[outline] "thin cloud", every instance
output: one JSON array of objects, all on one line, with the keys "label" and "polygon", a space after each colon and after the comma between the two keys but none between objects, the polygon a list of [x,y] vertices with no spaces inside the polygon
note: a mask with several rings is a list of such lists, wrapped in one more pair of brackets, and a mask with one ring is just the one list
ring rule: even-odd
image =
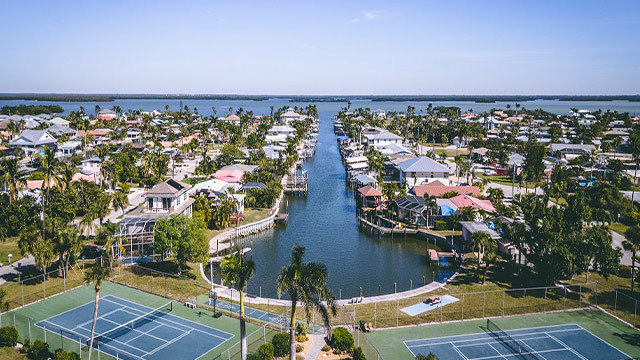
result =
[{"label": "thin cloud", "polygon": [[388,17],[389,13],[383,10],[378,10],[376,11],[363,11],[361,15],[361,16],[348,20],[347,23],[351,24],[360,23],[364,22],[377,20],[382,19]]}]

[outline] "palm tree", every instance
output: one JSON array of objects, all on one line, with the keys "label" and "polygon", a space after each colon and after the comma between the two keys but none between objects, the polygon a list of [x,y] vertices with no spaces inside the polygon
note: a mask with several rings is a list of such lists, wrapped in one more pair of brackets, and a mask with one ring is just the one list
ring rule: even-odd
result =
[{"label": "palm tree", "polygon": [[477,231],[473,233],[471,238],[474,248],[477,249],[477,267],[478,273],[480,270],[480,257],[481,259],[480,253],[482,250],[486,242],[487,244],[488,240],[492,240],[488,234],[481,231]]},{"label": "palm tree", "polygon": [[[327,334],[331,334],[330,327],[330,313],[335,316],[337,312],[335,302],[335,297],[327,286],[328,272],[325,265],[313,262],[303,263],[306,248],[294,244],[291,255],[289,267],[283,267],[278,279],[278,294],[287,293],[291,300],[290,346],[290,360],[296,360],[296,341],[295,337],[296,321],[296,308],[299,300],[304,307],[307,322],[310,322],[312,310],[317,310],[321,316],[327,330]],[[321,302],[323,298],[326,303]]]},{"label": "palm tree", "polygon": [[68,163],[63,163],[60,168],[59,170],[60,180],[60,184],[63,190],[66,189],[72,188],[71,186],[72,180],[73,182],[73,177],[77,171],[75,167],[72,164]]},{"label": "palm tree", "polygon": [[424,195],[428,195],[424,198],[425,200],[425,205],[428,209],[427,218],[427,228],[429,225],[429,221],[430,217],[433,213],[434,209],[435,209],[437,213],[438,206],[437,203],[437,199],[436,197],[431,195],[426,194]]},{"label": "palm tree", "polygon": [[17,198],[17,195],[20,191],[26,184],[26,170],[20,170],[18,166],[18,160],[15,158],[11,159],[5,158],[0,165],[2,177],[2,184],[8,188],[9,196],[9,201],[10,203]]},{"label": "palm tree", "polygon": [[113,208],[115,209],[119,209],[121,210],[123,215],[126,208],[129,203],[127,195],[123,190],[116,190],[112,195],[112,200],[111,198]]},{"label": "palm tree", "polygon": [[626,231],[625,234],[626,239],[623,242],[623,246],[626,251],[631,251],[632,255],[632,269],[631,284],[631,288],[632,294],[634,291],[635,269],[635,262],[639,252],[640,254],[640,225],[636,224],[636,225]]},{"label": "palm tree", "polygon": [[235,287],[239,291],[240,301],[240,324],[241,346],[241,360],[247,360],[247,355],[246,321],[244,310],[244,295],[243,291],[251,277],[256,273],[255,263],[250,259],[245,259],[239,246],[236,254],[222,261],[221,264],[222,279],[224,284]]},{"label": "palm tree", "polygon": [[44,238],[45,220],[45,205],[49,199],[50,189],[52,183],[59,183],[59,179],[58,171],[60,166],[60,162],[55,156],[55,152],[50,147],[46,146],[44,148],[44,155],[40,156],[40,171],[43,175],[43,187],[47,186],[46,187],[47,191],[46,201],[44,198],[42,204],[42,211],[43,209],[42,220],[43,236]]},{"label": "palm tree", "polygon": [[104,280],[108,279],[111,273],[110,267],[106,266],[102,266],[96,265],[91,270],[86,273],[85,278],[85,284],[95,283],[94,287],[95,291],[95,297],[93,319],[91,333],[90,338],[88,359],[90,360],[93,346],[98,311],[99,301],[99,296],[101,285]]}]

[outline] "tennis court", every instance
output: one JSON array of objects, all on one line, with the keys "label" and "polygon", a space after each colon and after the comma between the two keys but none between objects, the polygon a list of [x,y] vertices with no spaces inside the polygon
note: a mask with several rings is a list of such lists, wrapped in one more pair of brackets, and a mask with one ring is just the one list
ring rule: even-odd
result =
[{"label": "tennis court", "polygon": [[[283,326],[288,326],[289,322],[287,318],[264,311],[246,306],[245,307],[245,315],[250,318]],[[239,304],[232,303],[224,300],[217,299],[215,300],[207,300],[205,304],[209,306],[214,307],[215,302],[215,307],[218,311],[220,309],[232,313],[240,313],[240,308]]]},{"label": "tennis court", "polygon": [[[233,337],[230,333],[182,318],[171,314],[174,303],[169,302],[155,309],[108,294],[100,299],[94,346],[101,351],[119,359],[131,360],[144,359],[172,360],[181,359],[197,359]],[[94,302],[89,302],[39,322],[36,326],[78,342],[87,344],[90,337],[94,307]]]},{"label": "tennis court", "polygon": [[441,360],[468,360],[521,359],[554,360],[561,359],[574,360],[617,360],[630,359],[631,357],[605,342],[580,326],[575,324],[539,327],[504,331],[489,319],[483,333],[404,341],[405,345],[413,355],[434,353]]}]

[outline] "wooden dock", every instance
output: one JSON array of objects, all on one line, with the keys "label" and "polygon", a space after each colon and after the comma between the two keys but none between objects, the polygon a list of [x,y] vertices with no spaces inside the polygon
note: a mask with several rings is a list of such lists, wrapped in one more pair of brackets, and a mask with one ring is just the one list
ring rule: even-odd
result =
[{"label": "wooden dock", "polygon": [[279,213],[275,216],[274,221],[277,224],[287,224],[288,222],[288,214],[284,213]]},{"label": "wooden dock", "polygon": [[399,228],[401,227],[393,227],[393,228],[375,224],[368,220],[358,215],[358,220],[360,225],[372,231],[373,232],[377,232],[382,235],[393,234],[418,234],[420,230],[406,227]]},{"label": "wooden dock", "polygon": [[292,177],[286,174],[283,183],[283,191],[287,194],[308,194],[308,176],[300,176]]}]

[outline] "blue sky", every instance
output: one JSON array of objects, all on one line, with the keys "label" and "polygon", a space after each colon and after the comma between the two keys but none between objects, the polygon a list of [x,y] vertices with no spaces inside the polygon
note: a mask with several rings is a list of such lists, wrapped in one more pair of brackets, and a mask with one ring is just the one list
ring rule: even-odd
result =
[{"label": "blue sky", "polygon": [[254,1],[117,1],[76,1],[29,1],[3,1],[0,5],[0,42],[3,50],[0,59],[0,92],[176,93],[306,94],[640,94],[640,1]]}]

